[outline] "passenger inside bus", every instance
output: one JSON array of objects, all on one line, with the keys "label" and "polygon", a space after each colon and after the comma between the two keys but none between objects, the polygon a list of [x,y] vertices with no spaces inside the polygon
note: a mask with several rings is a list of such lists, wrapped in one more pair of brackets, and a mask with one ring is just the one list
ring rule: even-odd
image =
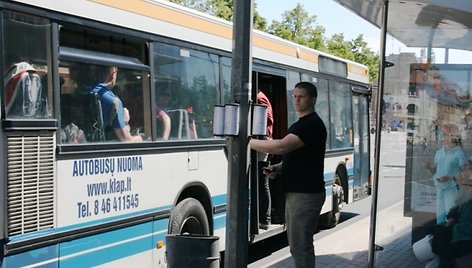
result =
[{"label": "passenger inside bus", "polygon": [[89,95],[95,96],[100,107],[99,113],[101,118],[100,125],[106,138],[108,130],[113,130],[115,136],[119,141],[126,142],[137,142],[142,141],[142,137],[139,135],[131,135],[130,128],[128,123],[130,119],[129,112],[126,108],[124,108],[121,101],[111,90],[115,85],[118,69],[119,68],[107,66],[85,66],[83,65],[79,68],[75,68],[79,66],[70,66],[70,78],[77,83],[76,93],[82,97]]},{"label": "passenger inside bus", "polygon": [[171,94],[170,83],[158,83],[156,87],[157,87],[157,103],[156,107],[157,127],[157,132],[158,138],[165,140],[169,139],[171,128],[171,120],[167,111],[170,106]]},{"label": "passenger inside bus", "polygon": [[159,82],[156,84],[157,94],[156,104],[157,130],[157,134],[158,138],[163,140],[174,139],[196,139],[197,137],[196,126],[192,106],[189,107],[182,103],[178,103],[173,98],[174,91],[172,82],[168,81],[163,82]]}]

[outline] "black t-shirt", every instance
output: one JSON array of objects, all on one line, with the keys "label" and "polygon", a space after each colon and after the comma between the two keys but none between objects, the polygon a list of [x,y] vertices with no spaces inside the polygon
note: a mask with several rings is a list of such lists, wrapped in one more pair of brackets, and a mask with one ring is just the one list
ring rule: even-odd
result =
[{"label": "black t-shirt", "polygon": [[284,155],[282,167],[283,179],[283,184],[285,192],[312,193],[319,193],[325,191],[324,174],[324,161],[326,146],[327,131],[323,122],[316,112],[310,114],[302,117],[289,128],[288,132],[297,136],[303,141],[305,145],[285,155]]}]

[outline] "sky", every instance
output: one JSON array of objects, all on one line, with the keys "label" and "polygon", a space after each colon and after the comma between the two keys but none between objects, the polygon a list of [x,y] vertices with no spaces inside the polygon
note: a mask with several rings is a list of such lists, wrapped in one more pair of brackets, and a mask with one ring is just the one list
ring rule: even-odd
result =
[{"label": "sky", "polygon": [[[357,16],[353,13],[333,0],[254,0],[257,4],[257,10],[261,16],[267,19],[269,24],[274,20],[281,21],[282,15],[285,11],[292,10],[299,2],[310,15],[316,15],[316,23],[326,28],[325,37],[329,38],[334,34],[343,33],[346,40],[351,40],[362,34],[364,39],[373,52],[380,53],[380,29],[363,19]],[[397,54],[401,52],[413,52],[419,55],[419,48],[408,48],[391,37],[387,36],[386,45],[386,55],[393,54]],[[449,63],[472,63],[472,52],[467,52],[450,50],[449,55]],[[444,49],[433,49],[436,57],[436,62],[444,61]]]},{"label": "sky", "polygon": [[310,15],[315,15],[317,24],[326,28],[325,37],[329,38],[334,34],[343,33],[346,40],[351,40],[362,34],[369,47],[375,52],[379,52],[380,42],[380,29],[363,19],[359,17],[339,4],[332,0],[254,0],[257,4],[257,10],[261,16],[267,19],[269,24],[274,20],[281,21],[282,15],[285,11],[292,10],[299,2]]}]

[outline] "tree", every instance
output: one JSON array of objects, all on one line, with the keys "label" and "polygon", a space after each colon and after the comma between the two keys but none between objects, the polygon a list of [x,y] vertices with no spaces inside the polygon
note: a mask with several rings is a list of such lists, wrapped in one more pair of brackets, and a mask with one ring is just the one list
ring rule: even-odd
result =
[{"label": "tree", "polygon": [[267,27],[267,19],[263,18],[258,12],[256,8],[257,8],[257,4],[255,3],[253,18],[253,28],[256,29],[266,32],[268,31]]},{"label": "tree", "polygon": [[[169,1],[201,12],[221,18],[228,21],[233,21],[234,9],[234,0],[169,0]],[[257,29],[263,31],[267,31],[267,21],[265,18],[261,17],[256,8],[258,4],[254,3],[253,24],[254,29]]]},{"label": "tree", "polygon": [[328,52],[336,56],[347,59],[352,60],[354,60],[354,52],[353,54],[351,50],[351,46],[349,42],[344,40],[344,34],[342,33],[337,33],[339,34],[334,34],[327,42],[327,46]]},{"label": "tree", "polygon": [[268,32],[287,40],[309,47],[315,49],[324,50],[326,49],[324,36],[325,30],[324,26],[316,25],[316,15],[310,15],[306,12],[301,4],[297,4],[293,10],[285,11],[282,16],[282,21],[273,20],[269,27]]},{"label": "tree", "polygon": [[354,56],[354,61],[361,63],[369,67],[369,79],[372,83],[376,81],[378,77],[379,56],[372,51],[368,46],[367,42],[364,41],[362,33],[358,37],[350,41],[350,49]]}]

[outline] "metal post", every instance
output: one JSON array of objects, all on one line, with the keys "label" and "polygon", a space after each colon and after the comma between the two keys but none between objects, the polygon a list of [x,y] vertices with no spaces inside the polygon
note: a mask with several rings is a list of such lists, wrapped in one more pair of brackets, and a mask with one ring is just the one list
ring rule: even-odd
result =
[{"label": "metal post", "polygon": [[380,71],[378,85],[377,106],[376,128],[375,139],[374,164],[373,190],[372,195],[371,219],[370,226],[369,251],[368,258],[368,267],[370,268],[374,267],[375,249],[376,220],[377,216],[377,209],[378,193],[380,152],[382,123],[382,102],[384,91],[385,67],[386,61],[385,57],[388,14],[388,5],[389,1],[385,0],[383,3],[382,14],[381,43],[380,42],[381,56],[379,66]]},{"label": "metal post", "polygon": [[238,136],[233,137],[229,137],[228,146],[228,155],[229,165],[228,172],[229,176],[228,187],[228,199],[226,233],[225,267],[247,267],[248,259],[248,218],[249,202],[248,171],[248,126],[249,104],[251,85],[251,63],[252,55],[251,51],[252,37],[252,0],[234,0],[233,36],[232,73],[232,79],[231,83],[233,95],[233,100],[240,104],[240,113],[239,132]]}]

